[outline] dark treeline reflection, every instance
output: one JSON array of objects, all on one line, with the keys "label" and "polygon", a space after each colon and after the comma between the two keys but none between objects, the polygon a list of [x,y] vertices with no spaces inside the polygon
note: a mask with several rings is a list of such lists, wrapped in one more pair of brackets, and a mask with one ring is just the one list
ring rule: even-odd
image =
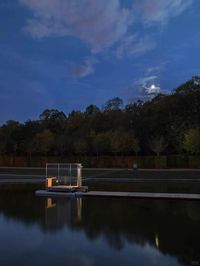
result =
[{"label": "dark treeline reflection", "polygon": [[0,207],[0,214],[13,221],[16,220],[28,226],[36,224],[44,234],[62,230],[66,227],[72,231],[82,231],[90,242],[102,237],[114,250],[121,250],[126,247],[126,242],[143,246],[148,243],[158,249],[164,254],[168,254],[174,256],[184,265],[191,265],[192,262],[200,261],[200,233],[199,229],[200,223],[200,206],[198,202],[190,201],[164,201],[125,199],[76,198],[72,199],[64,198],[56,199],[38,198],[34,196],[34,192],[35,188],[26,188],[26,193],[22,186],[13,188],[9,191],[9,187],[1,186]]},{"label": "dark treeline reflection", "polygon": [[144,155],[155,154],[159,156],[161,154],[181,154],[186,152],[192,154],[200,154],[200,143],[200,77],[193,77],[192,79],[179,87],[169,95],[160,94],[153,98],[143,101],[135,101],[124,105],[122,99],[116,97],[107,101],[101,109],[91,103],[84,111],[73,111],[67,115],[62,111],[55,109],[47,109],[42,112],[37,121],[29,120],[24,123],[20,123],[16,121],[8,121],[0,127],[0,154],[13,155],[26,155],[31,162],[32,155],[79,156],[87,155],[91,156],[110,155]]}]

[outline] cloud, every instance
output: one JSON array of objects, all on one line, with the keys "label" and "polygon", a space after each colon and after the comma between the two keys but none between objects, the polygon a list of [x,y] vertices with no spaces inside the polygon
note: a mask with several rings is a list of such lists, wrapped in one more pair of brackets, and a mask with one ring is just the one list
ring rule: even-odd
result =
[{"label": "cloud", "polygon": [[152,38],[147,36],[141,37],[136,36],[138,35],[128,35],[130,36],[126,36],[120,44],[117,49],[117,57],[120,58],[124,56],[125,55],[139,55],[151,50],[155,48],[156,44],[155,40]]},{"label": "cloud", "polygon": [[96,60],[92,59],[88,59],[82,64],[72,63],[70,69],[70,73],[73,77],[77,77],[80,78],[85,77],[94,73],[94,64],[98,63],[97,62]]},{"label": "cloud", "polygon": [[154,75],[158,76],[159,75],[166,69],[166,67],[169,63],[169,61],[165,60],[167,61],[164,61],[156,65],[152,66],[148,68],[147,67],[146,74],[147,76]]},{"label": "cloud", "polygon": [[39,38],[53,36],[73,36],[77,37],[89,46],[93,52],[99,52],[106,48],[111,46],[126,34],[128,28],[132,21],[133,15],[131,11],[120,6],[120,0],[99,0],[101,1],[87,0],[82,1],[78,0],[18,0],[33,12],[33,18],[28,20],[24,30],[29,33],[35,38]]},{"label": "cloud", "polygon": [[162,73],[165,69],[166,67],[169,63],[169,61],[164,61],[156,65],[153,65],[147,68],[145,72],[144,76],[138,79],[134,79],[132,84],[131,87],[132,88],[136,88],[140,96],[148,99],[149,96],[154,96],[160,93],[168,93],[167,91],[160,87],[159,81],[162,75]]},{"label": "cloud", "polygon": [[142,78],[137,81],[137,83],[141,88],[141,90],[145,89],[146,90],[150,85],[150,84],[155,82],[158,77],[156,75],[154,76],[149,76]]},{"label": "cloud", "polygon": [[138,81],[138,82],[143,85],[146,85],[147,82],[157,79],[157,76],[150,76],[142,78]]},{"label": "cloud", "polygon": [[171,18],[179,15],[184,11],[192,4],[193,0],[150,0],[152,1],[147,0],[143,0],[143,1],[140,7],[141,8],[142,18],[146,24],[157,23],[159,23],[166,24]]},{"label": "cloud", "polygon": [[140,95],[146,95],[147,89],[149,87],[153,84],[151,83],[155,83],[158,77],[157,75],[153,75],[149,76],[146,76],[144,77],[133,81],[133,85],[130,87],[136,87]]},{"label": "cloud", "polygon": [[[115,55],[119,58],[128,55],[140,55],[155,48],[157,42],[150,36],[145,35],[141,36],[134,27],[138,22],[142,25],[167,24],[171,18],[179,15],[184,11],[192,4],[193,0],[136,0],[128,7],[123,7],[123,0],[36,0],[17,0],[23,5],[32,11],[32,18],[28,18],[24,31],[29,34],[34,38],[69,36],[76,37],[89,47],[93,53],[98,53],[103,51],[108,48],[113,47],[116,49]],[[79,71],[84,72],[84,67],[82,66]],[[93,70],[88,67],[88,72]]]}]

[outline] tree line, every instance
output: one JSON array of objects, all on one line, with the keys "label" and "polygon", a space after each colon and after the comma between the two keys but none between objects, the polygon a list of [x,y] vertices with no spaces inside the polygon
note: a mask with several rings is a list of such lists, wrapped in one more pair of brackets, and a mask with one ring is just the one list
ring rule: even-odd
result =
[{"label": "tree line", "polygon": [[72,155],[87,155],[91,156],[110,155],[136,155],[167,154],[165,155],[186,153],[195,154],[200,154],[200,77],[196,76],[191,79],[174,90],[168,95],[160,94],[149,100],[133,102],[124,105],[122,99],[117,97],[107,101],[101,109],[93,104],[89,105],[84,111],[73,111],[67,115],[62,111],[55,109],[47,109],[42,112],[38,120],[29,120],[24,123],[20,123],[16,121],[10,120],[0,127],[0,154],[25,155],[29,156],[36,155],[53,155],[57,156]]}]

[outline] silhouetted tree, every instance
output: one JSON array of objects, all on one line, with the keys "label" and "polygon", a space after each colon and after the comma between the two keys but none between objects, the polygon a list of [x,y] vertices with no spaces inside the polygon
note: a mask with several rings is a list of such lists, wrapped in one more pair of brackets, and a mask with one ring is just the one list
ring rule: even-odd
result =
[{"label": "silhouetted tree", "polygon": [[40,133],[36,134],[34,138],[33,139],[34,152],[41,154],[47,155],[47,154],[50,150],[53,144],[54,138],[54,137],[50,130],[46,129]]},{"label": "silhouetted tree", "polygon": [[123,100],[118,97],[116,97],[114,98],[109,100],[105,103],[104,110],[106,111],[117,110],[121,110],[123,107]]},{"label": "silhouetted tree", "polygon": [[85,111],[73,111],[66,116],[63,112],[56,109],[47,109],[42,112],[39,120],[20,123],[12,120],[7,122],[0,127],[0,154],[18,154],[22,155],[26,154],[30,157],[34,154],[44,154],[67,155],[71,154],[104,155],[118,154],[119,155],[138,154],[145,155],[155,153],[158,155],[161,153],[172,154],[180,154],[184,150],[192,154],[198,154],[198,135],[197,128],[200,128],[200,77],[195,77],[180,86],[168,95],[159,94],[154,98],[144,102],[140,101],[129,103],[123,107],[123,101],[118,97],[109,100],[105,103],[104,107],[101,111],[97,106],[92,104],[88,106]]},{"label": "silhouetted tree", "polygon": [[159,154],[161,153],[165,150],[167,145],[163,137],[158,137],[160,138],[154,138],[149,141],[149,146],[152,151],[156,153],[157,156],[161,155]]},{"label": "silhouetted tree", "polygon": [[183,146],[186,151],[192,154],[199,154],[200,152],[200,128],[195,128],[188,130],[184,135],[184,137]]},{"label": "silhouetted tree", "polygon": [[65,112],[59,111],[56,109],[47,109],[43,111],[40,115],[40,120],[47,120],[58,121],[62,121],[66,119],[66,115],[63,113]]}]

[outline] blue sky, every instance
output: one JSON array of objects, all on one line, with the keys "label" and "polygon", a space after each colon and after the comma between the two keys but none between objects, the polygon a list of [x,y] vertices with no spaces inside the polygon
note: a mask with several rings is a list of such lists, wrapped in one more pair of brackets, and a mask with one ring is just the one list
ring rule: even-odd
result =
[{"label": "blue sky", "polygon": [[169,92],[183,82],[200,73],[200,18],[199,14],[200,8],[200,1],[195,0],[48,0],[0,0],[0,124],[10,119],[22,121],[37,118],[45,108],[56,108],[67,113],[73,110],[84,110],[86,106],[92,103],[101,107],[106,100],[117,96],[121,97],[126,103],[142,96],[141,87],[153,84],[160,86],[162,92]]}]

